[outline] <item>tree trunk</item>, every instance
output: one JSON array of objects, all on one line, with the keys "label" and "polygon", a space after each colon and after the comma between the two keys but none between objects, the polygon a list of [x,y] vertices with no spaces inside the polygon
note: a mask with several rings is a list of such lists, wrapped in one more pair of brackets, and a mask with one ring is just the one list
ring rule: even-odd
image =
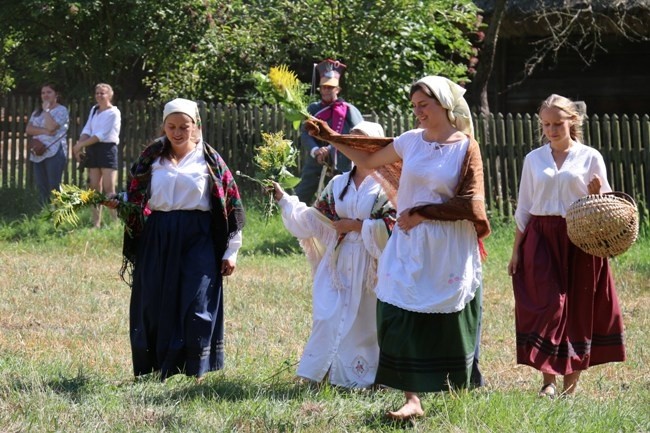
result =
[{"label": "tree trunk", "polygon": [[474,87],[475,91],[478,96],[478,104],[481,114],[488,115],[490,111],[488,99],[488,84],[493,68],[500,28],[507,0],[496,0],[494,8],[480,52],[477,72],[474,78]]}]

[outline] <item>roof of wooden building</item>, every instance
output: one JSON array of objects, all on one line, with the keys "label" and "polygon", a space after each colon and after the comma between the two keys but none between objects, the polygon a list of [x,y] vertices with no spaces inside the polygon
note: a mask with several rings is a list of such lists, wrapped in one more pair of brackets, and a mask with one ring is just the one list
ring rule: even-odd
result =
[{"label": "roof of wooden building", "polygon": [[[594,19],[593,23],[599,25],[606,34],[610,28],[612,33],[620,33],[619,29],[621,25],[629,32],[635,33],[639,38],[650,37],[650,0],[506,0],[506,9],[501,28],[500,36],[504,38],[534,36],[542,36],[547,34],[548,25],[542,18],[542,10],[548,14],[557,13],[582,13],[584,19]],[[482,10],[488,22],[495,6],[495,0],[474,0],[475,4]]]}]

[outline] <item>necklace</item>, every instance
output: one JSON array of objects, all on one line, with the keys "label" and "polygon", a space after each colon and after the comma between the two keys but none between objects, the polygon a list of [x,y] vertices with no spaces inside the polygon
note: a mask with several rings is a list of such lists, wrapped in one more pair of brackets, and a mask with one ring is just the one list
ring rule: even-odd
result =
[{"label": "necklace", "polygon": [[185,157],[189,154],[196,150],[196,146],[192,147],[194,148],[188,149],[187,149],[183,152],[174,152],[173,149],[170,153],[173,160],[178,161],[182,160]]}]

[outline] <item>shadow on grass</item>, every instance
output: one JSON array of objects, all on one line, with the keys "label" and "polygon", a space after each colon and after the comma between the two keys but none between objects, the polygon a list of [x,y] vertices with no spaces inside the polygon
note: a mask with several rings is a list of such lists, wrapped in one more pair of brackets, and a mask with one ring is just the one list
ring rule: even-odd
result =
[{"label": "shadow on grass", "polygon": [[28,394],[32,394],[40,392],[46,389],[71,401],[77,403],[83,401],[85,396],[90,395],[95,393],[95,389],[99,382],[97,378],[93,378],[82,370],[80,368],[75,375],[66,375],[58,372],[54,377],[46,378],[41,382],[37,379],[25,379],[21,377],[16,377],[11,384],[11,388]]},{"label": "shadow on grass", "polygon": [[243,254],[249,254],[253,255],[258,254],[269,254],[275,256],[286,256],[298,253],[302,253],[302,250],[297,240],[289,235],[280,239],[276,238],[270,239],[264,239],[258,242],[251,248],[242,247]]}]

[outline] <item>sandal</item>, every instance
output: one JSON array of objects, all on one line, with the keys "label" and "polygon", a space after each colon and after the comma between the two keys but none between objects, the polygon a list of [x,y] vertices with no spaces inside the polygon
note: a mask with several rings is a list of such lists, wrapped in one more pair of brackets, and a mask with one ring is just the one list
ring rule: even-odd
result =
[{"label": "sandal", "polygon": [[538,394],[539,397],[552,399],[556,397],[556,386],[553,382],[548,384],[544,384],[540,390]]}]

